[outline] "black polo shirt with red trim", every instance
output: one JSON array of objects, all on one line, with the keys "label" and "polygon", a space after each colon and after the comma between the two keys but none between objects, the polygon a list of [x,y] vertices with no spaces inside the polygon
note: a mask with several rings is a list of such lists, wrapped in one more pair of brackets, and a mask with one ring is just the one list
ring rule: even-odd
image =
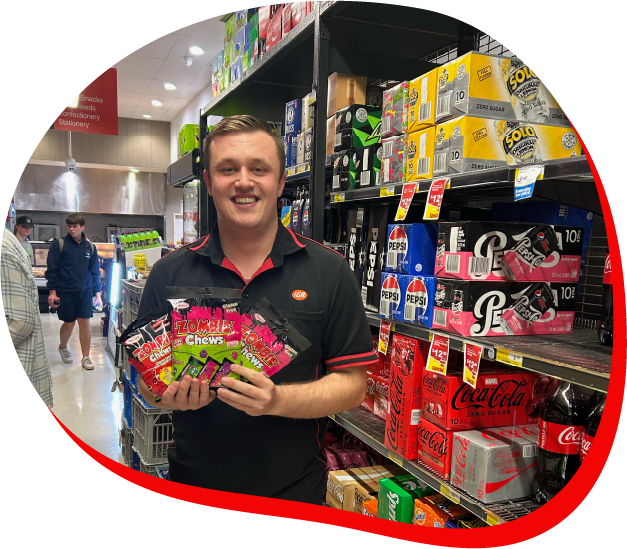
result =
[{"label": "black polo shirt with red trim", "polygon": [[[211,234],[162,258],[154,265],[145,287],[139,311],[139,318],[166,301],[166,286],[207,286],[242,289],[242,311],[247,312],[261,298],[266,297],[282,315],[312,343],[311,347],[272,378],[275,384],[314,381],[326,373],[352,367],[369,365],[377,361],[357,282],[344,257],[314,241],[298,235],[278,223],[279,227],[271,253],[248,283],[222,251],[217,224]],[[169,453],[170,479],[181,483],[219,490],[321,504],[326,484],[326,457],[322,449],[327,427],[327,418],[299,420],[272,416],[252,417],[216,399],[207,406],[195,411],[177,411],[173,413],[174,444]]]}]

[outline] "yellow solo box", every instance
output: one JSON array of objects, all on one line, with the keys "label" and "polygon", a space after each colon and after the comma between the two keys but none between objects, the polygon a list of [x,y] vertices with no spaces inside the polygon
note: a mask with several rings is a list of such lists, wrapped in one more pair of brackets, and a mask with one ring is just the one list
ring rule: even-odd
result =
[{"label": "yellow solo box", "polygon": [[435,143],[436,127],[433,126],[423,130],[409,134],[407,139],[406,158],[406,182],[432,178],[433,172],[433,162]]},{"label": "yellow solo box", "polygon": [[520,60],[499,56],[471,52],[455,60],[454,90],[452,100],[453,117],[466,115],[566,126],[570,124],[563,111],[555,99],[534,72]]},{"label": "yellow solo box", "polygon": [[427,73],[410,81],[409,94],[408,133],[419,131],[435,124],[435,108],[438,88],[437,84],[438,80],[438,69],[434,69]]},{"label": "yellow solo box", "polygon": [[435,123],[439,123],[449,119],[454,118],[453,105],[453,96],[455,89],[456,67],[456,62],[452,61],[440,66],[437,70],[437,94],[435,116]]},{"label": "yellow solo box", "polygon": [[435,170],[447,165],[447,175],[501,167],[522,165],[581,156],[582,152],[581,144],[573,130],[567,127],[514,121],[497,120],[468,116],[462,116],[439,125],[436,130],[434,157],[434,176],[439,175]]}]

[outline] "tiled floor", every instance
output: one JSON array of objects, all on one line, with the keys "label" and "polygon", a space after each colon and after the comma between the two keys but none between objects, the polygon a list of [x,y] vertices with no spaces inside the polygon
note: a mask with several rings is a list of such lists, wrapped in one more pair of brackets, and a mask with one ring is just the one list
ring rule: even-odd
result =
[{"label": "tiled floor", "polygon": [[100,325],[102,314],[96,314],[91,320],[91,350],[90,355],[95,367],[92,371],[82,370],[78,328],[76,324],[68,346],[73,356],[73,364],[63,364],[58,351],[60,322],[56,314],[41,313],[41,317],[46,348],[51,370],[53,382],[54,413],[64,425],[88,445],[111,459],[122,462],[118,431],[122,420],[123,397],[121,391],[110,392],[116,377],[112,358],[106,350],[106,340],[102,335]]}]

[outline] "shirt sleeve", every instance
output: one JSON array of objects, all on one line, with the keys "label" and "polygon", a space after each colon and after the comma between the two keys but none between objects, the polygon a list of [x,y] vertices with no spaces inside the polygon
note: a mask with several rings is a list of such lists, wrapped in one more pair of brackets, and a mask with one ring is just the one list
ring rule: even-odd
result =
[{"label": "shirt sleeve", "polygon": [[99,292],[101,292],[100,269],[100,262],[98,253],[97,249],[94,244],[94,252],[91,259],[91,266],[92,286],[94,295]]},{"label": "shirt sleeve", "polygon": [[39,311],[35,309],[34,303],[28,293],[28,289],[34,282],[28,279],[18,259],[8,250],[3,251],[1,265],[1,288],[6,319],[13,344],[18,345],[33,333]]},{"label": "shirt sleeve", "polygon": [[50,246],[47,257],[47,269],[45,273],[45,277],[47,280],[47,286],[49,290],[55,290],[57,289],[60,254],[59,244],[58,240],[54,240]]},{"label": "shirt sleeve", "polygon": [[371,333],[356,279],[347,262],[343,261],[336,281],[331,303],[331,307],[324,340],[323,357],[326,369],[329,372],[351,367],[364,366],[377,362],[378,358],[373,348]]}]

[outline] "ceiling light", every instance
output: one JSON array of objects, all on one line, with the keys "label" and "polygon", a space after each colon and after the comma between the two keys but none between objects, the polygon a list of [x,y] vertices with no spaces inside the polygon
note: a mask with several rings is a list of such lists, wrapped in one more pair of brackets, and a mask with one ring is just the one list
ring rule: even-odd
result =
[{"label": "ceiling light", "polygon": [[153,106],[157,107],[161,107],[162,106],[162,102],[158,101],[160,100],[153,99],[151,102]]},{"label": "ceiling light", "polygon": [[194,55],[202,55],[204,52],[205,51],[201,48],[197,46],[193,46],[189,48],[189,52],[193,54]]},{"label": "ceiling light", "polygon": [[143,114],[143,117],[148,119],[153,117],[149,114]]},{"label": "ceiling light", "polygon": [[137,169],[130,169],[129,171],[133,173],[137,173],[140,171]]},{"label": "ceiling light", "polygon": [[168,90],[172,91],[177,89],[175,85],[172,83],[164,83],[164,87],[167,91]]}]

